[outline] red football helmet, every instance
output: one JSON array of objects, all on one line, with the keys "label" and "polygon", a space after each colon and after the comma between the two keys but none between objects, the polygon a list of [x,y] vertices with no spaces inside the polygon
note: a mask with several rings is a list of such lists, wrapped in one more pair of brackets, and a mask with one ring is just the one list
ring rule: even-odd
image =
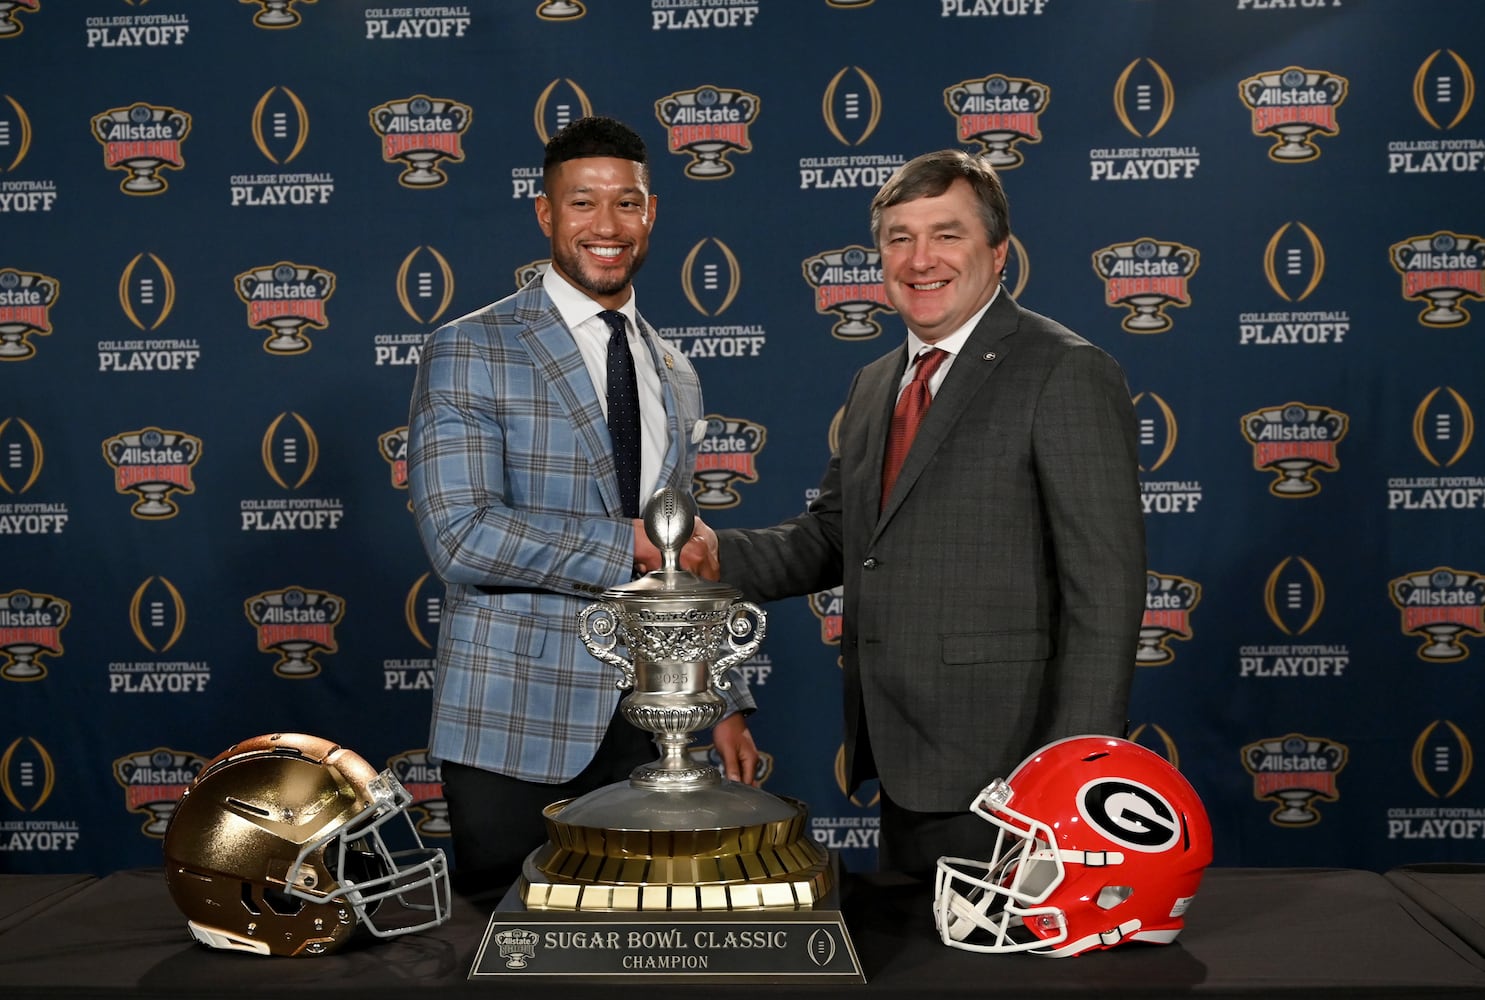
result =
[{"label": "red football helmet", "polygon": [[1051,957],[1068,957],[1133,941],[1170,943],[1181,933],[1185,913],[1213,856],[1210,823],[1198,795],[1175,767],[1155,753],[1125,739],[1081,735],[1053,742],[1027,758],[1007,778],[994,781],[975,798],[971,810],[999,829],[993,856],[989,862],[947,857],[938,859],[934,906],[935,923],[943,942],[953,948],[990,953],[1026,952]]}]

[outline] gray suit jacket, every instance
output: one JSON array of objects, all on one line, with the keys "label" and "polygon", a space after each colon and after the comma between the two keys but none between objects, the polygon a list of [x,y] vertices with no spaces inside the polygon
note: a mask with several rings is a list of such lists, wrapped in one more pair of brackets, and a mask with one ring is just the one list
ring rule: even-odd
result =
[{"label": "gray suit jacket", "polygon": [[884,510],[879,515],[881,469],[888,426],[906,356],[902,347],[859,371],[847,395],[838,448],[808,513],[770,529],[718,532],[722,577],[756,601],[811,593],[844,583],[843,662],[847,787],[872,776],[859,766],[859,720],[865,718],[882,787],[903,807],[930,812],[965,810],[982,787],[1052,739],[1083,733],[1123,735],[1145,593],[1145,555],[1133,409],[1122,371],[1109,355],[1052,320],[1021,308],[1003,290],[966,342],[935,397]]}]

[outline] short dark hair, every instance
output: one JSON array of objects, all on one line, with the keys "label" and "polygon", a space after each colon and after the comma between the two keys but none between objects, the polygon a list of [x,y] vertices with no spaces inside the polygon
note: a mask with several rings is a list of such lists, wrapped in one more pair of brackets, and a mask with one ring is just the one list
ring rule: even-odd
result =
[{"label": "short dark hair", "polygon": [[883,209],[920,198],[941,196],[958,179],[968,182],[979,204],[979,213],[991,246],[998,246],[1009,238],[1011,233],[1008,200],[996,171],[985,158],[956,149],[947,149],[920,155],[899,168],[873,198],[870,208],[870,222],[873,238],[879,244]]},{"label": "short dark hair", "polygon": [[546,144],[543,165],[544,184],[550,186],[552,172],[556,166],[573,159],[589,157],[611,157],[633,161],[641,166],[640,178],[647,186],[649,179],[647,150],[641,137],[630,127],[615,119],[601,116],[588,116],[573,121],[554,134]]}]

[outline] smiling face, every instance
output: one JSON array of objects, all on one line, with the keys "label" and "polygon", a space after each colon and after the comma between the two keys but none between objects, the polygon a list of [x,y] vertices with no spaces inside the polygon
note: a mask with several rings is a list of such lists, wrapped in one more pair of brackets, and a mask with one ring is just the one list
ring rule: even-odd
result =
[{"label": "smiling face", "polygon": [[882,209],[879,237],[886,297],[916,336],[931,344],[955,332],[989,301],[997,288],[1007,255],[1007,240],[991,247],[975,194],[967,181],[958,178],[940,195],[913,199]]},{"label": "smiling face", "polygon": [[630,298],[630,281],[645,259],[658,199],[649,193],[645,166],[634,161],[611,157],[581,157],[558,164],[549,174],[545,193],[536,200],[536,214],[541,229],[550,239],[553,266],[562,276],[606,308],[617,309]]}]

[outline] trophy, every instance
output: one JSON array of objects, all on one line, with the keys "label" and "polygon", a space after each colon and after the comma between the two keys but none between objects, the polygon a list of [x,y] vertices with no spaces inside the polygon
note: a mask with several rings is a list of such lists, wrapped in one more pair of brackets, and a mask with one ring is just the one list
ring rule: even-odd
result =
[{"label": "trophy", "polygon": [[695,523],[695,504],[688,495],[667,487],[654,494],[645,510],[645,532],[663,555],[662,567],[629,584],[610,589],[578,615],[578,633],[591,655],[619,670],[618,688],[629,691],[619,708],[626,721],[654,735],[660,758],[635,769],[628,779],[574,799],[555,802],[544,811],[550,841],[528,857],[519,884],[527,909],[614,910],[733,910],[749,907],[809,907],[822,897],[832,884],[825,851],[807,836],[804,805],[743,783],[724,781],[716,768],[688,752],[693,733],[720,722],[727,705],[717,692],[731,686],[726,673],[757,650],[766,632],[766,614],[728,585],[703,580],[678,566],[678,555]]},{"label": "trophy", "polygon": [[633,582],[609,589],[578,615],[578,634],[592,656],[617,669],[623,719],[654,736],[659,759],[636,767],[627,779],[543,809],[548,841],[525,858],[521,875],[492,916],[469,978],[511,977],[590,982],[604,976],[638,982],[865,982],[838,905],[832,859],[808,834],[806,805],[721,776],[717,768],[689,751],[693,732],[716,725],[726,710],[727,672],[756,651],[766,634],[765,614],[729,585],[706,581],[679,567],[679,553],[695,525],[696,507],[689,494],[667,487],[654,493],[644,511],[645,532],[662,554],[662,567]]}]

